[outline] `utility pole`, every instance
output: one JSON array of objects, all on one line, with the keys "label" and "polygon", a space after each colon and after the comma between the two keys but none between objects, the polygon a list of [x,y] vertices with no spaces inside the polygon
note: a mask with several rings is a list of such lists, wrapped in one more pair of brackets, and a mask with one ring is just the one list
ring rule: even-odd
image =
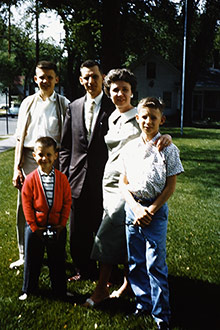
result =
[{"label": "utility pole", "polygon": [[[8,59],[12,58],[11,57],[11,4],[9,0],[8,9]],[[9,83],[8,90],[8,94],[9,98],[8,99],[9,103],[9,107],[11,107],[11,86]]]},{"label": "utility pole", "polygon": [[[6,97],[6,133],[9,134],[8,114],[8,110],[11,106],[11,85],[9,82],[8,88],[5,89]],[[11,57],[11,4],[9,0],[8,9],[8,59],[12,58]],[[7,97],[8,95],[8,99]]]},{"label": "utility pole", "polygon": [[39,9],[38,0],[36,0],[35,6],[36,12],[36,65],[39,61]]},{"label": "utility pole", "polygon": [[181,106],[181,135],[183,135],[183,125],[184,109],[185,91],[185,79],[186,61],[186,45],[187,39],[186,41],[187,35],[187,14],[188,10],[187,5],[187,0],[185,0],[185,13],[184,28],[184,32],[183,49],[183,56],[182,73],[182,89]]}]

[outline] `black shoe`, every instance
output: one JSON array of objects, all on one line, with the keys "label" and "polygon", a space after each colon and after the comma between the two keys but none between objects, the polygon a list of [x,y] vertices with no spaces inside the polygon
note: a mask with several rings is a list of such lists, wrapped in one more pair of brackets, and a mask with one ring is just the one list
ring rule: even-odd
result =
[{"label": "black shoe", "polygon": [[157,324],[157,328],[161,330],[169,330],[169,325],[165,322],[161,321],[163,322],[161,322]]},{"label": "black shoe", "polygon": [[150,312],[148,310],[140,309],[136,309],[134,313],[132,313],[132,316],[137,317],[141,317],[150,315]]}]

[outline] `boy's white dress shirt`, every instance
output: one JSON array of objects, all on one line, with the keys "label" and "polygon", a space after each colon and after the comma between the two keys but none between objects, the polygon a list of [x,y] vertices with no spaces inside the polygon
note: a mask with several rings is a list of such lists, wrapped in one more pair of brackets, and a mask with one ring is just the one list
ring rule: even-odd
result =
[{"label": "boy's white dress shirt", "polygon": [[35,142],[39,137],[44,136],[49,136],[55,139],[58,144],[59,142],[59,132],[58,119],[56,111],[56,101],[55,92],[48,98],[44,101],[40,96],[40,92],[39,92],[35,102],[33,104],[30,111],[31,117],[31,122],[29,126],[27,131],[27,135],[24,141],[24,147],[33,148]]}]

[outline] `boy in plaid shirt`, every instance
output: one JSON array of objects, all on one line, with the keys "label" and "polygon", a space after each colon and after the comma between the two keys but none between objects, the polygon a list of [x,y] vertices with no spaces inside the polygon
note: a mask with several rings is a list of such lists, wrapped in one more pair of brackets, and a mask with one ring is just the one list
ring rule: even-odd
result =
[{"label": "boy in plaid shirt", "polygon": [[128,254],[129,272],[128,277],[133,291],[136,297],[136,310],[134,314],[135,316],[151,314],[156,322],[159,329],[169,329],[170,308],[169,304],[168,271],[166,263],[166,237],[168,218],[168,210],[167,201],[175,189],[177,175],[184,171],[179,156],[179,149],[172,143],[161,151],[156,148],[154,142],[160,135],[159,130],[159,126],[165,122],[165,117],[163,113],[164,104],[159,100],[153,97],[149,97],[140,101],[136,118],[142,132],[140,137],[128,143],[123,150],[121,155],[122,165],[120,184],[126,203],[126,230]]}]

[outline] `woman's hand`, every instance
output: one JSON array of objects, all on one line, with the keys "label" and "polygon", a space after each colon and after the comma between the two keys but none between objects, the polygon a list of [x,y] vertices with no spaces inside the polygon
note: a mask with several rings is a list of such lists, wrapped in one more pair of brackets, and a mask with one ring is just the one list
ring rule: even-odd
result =
[{"label": "woman's hand", "polygon": [[155,142],[156,145],[159,151],[162,151],[165,147],[169,146],[172,142],[172,137],[170,135],[166,134],[165,135],[161,135]]}]

